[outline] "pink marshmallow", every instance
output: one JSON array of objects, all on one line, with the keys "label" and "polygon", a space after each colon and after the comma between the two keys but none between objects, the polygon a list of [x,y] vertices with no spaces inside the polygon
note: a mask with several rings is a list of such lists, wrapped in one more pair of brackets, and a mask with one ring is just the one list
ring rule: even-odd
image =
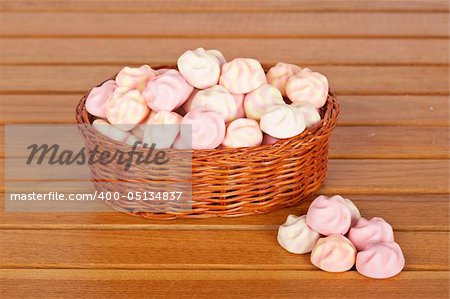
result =
[{"label": "pink marshmallow", "polygon": [[297,254],[303,254],[311,252],[316,244],[320,237],[319,233],[311,229],[306,223],[306,217],[305,215],[298,217],[294,215],[289,215],[285,223],[279,227],[277,239],[279,244],[286,250],[289,252]]},{"label": "pink marshmallow", "polygon": [[289,79],[286,86],[286,92],[288,97],[292,102],[297,103],[308,103],[312,105],[316,108],[321,108],[325,104],[327,100],[329,87],[327,78],[323,75],[317,72],[313,72],[309,69],[305,68],[298,72]]},{"label": "pink marshmallow", "polygon": [[[289,138],[293,137],[303,132],[306,128],[305,121],[303,115],[294,108],[287,104],[282,104],[278,105],[274,105],[267,107],[261,117],[260,122],[260,126],[262,131],[267,134],[274,137],[282,139]],[[246,113],[247,116],[247,110]]]},{"label": "pink marshmallow", "polygon": [[222,116],[218,113],[206,107],[202,106],[194,108],[183,117],[182,126],[187,125],[191,125],[191,135],[189,130],[181,130],[181,137],[185,145],[190,143],[185,140],[192,140],[192,149],[213,149],[219,146],[223,142],[225,135],[225,123]]},{"label": "pink marshmallow", "polygon": [[116,76],[115,80],[118,86],[127,88],[128,89],[137,89],[142,91],[149,80],[155,76],[156,76],[156,71],[151,68],[151,67],[147,65],[143,65],[138,68],[124,67]]},{"label": "pink marshmallow", "polygon": [[394,276],[401,272],[405,264],[405,258],[399,245],[394,242],[382,242],[384,243],[373,244],[373,245],[358,253],[356,259],[356,268],[359,273],[367,277],[379,279],[389,278]]},{"label": "pink marshmallow", "polygon": [[220,114],[223,118],[225,122],[229,122],[235,119],[238,111],[238,107],[236,103],[235,99],[232,94],[221,85],[216,85],[204,90],[199,90],[195,95],[190,103],[191,109],[202,106],[207,107],[212,110]]},{"label": "pink marshmallow", "polygon": [[[178,134],[173,143],[172,146],[175,149],[192,149],[191,142],[191,140],[183,140],[182,136],[181,138],[181,134],[182,133]],[[183,128],[180,129],[183,130]]]},{"label": "pink marshmallow", "polygon": [[174,112],[164,111],[160,111],[158,112],[152,111],[147,121],[145,126],[143,138],[143,142],[149,145],[155,144],[155,148],[160,149],[170,148],[180,131],[180,125],[182,120],[182,116]]},{"label": "pink marshmallow", "polygon": [[355,263],[356,254],[356,250],[352,243],[345,237],[341,235],[331,235],[327,237],[319,239],[312,252],[310,257],[312,264],[322,270],[329,272],[343,272],[352,268]]},{"label": "pink marshmallow", "polygon": [[244,106],[243,101],[244,103],[244,94],[233,94],[233,96],[236,106],[237,106],[236,119],[241,118],[246,118],[245,113]]},{"label": "pink marshmallow", "polygon": [[87,97],[85,106],[87,111],[92,115],[102,118],[106,118],[106,103],[113,93],[117,86],[116,82],[113,80],[109,80],[105,82],[100,86],[93,88]]},{"label": "pink marshmallow", "polygon": [[228,63],[225,63],[222,67],[222,72],[219,80],[219,84],[223,86],[233,94],[243,94],[248,93],[256,89],[267,82],[265,74],[263,69],[261,65],[257,60],[248,58],[236,58]]},{"label": "pink marshmallow", "polygon": [[264,133],[263,135],[263,139],[261,144],[266,145],[273,144],[280,140],[281,139],[276,138]]},{"label": "pink marshmallow", "polygon": [[335,197],[327,197],[322,195],[316,198],[311,204],[307,213],[307,224],[313,229],[326,236],[334,234],[346,234],[350,227],[351,223],[351,212],[341,200]]},{"label": "pink marshmallow", "polygon": [[134,128],[146,118],[150,111],[140,91],[136,90],[129,90],[124,87],[118,87],[114,92],[112,96],[108,99],[106,107],[107,113],[106,117],[112,125],[124,131],[128,131]]},{"label": "pink marshmallow", "polygon": [[270,68],[266,75],[268,83],[275,87],[280,91],[283,96],[286,96],[286,85],[290,77],[294,75],[302,69],[296,65],[279,62],[274,67]]},{"label": "pink marshmallow", "polygon": [[244,118],[240,118],[233,121],[227,125],[225,138],[222,144],[224,147],[233,148],[246,147],[257,146],[261,144],[263,136],[260,128],[258,123],[254,120]]},{"label": "pink marshmallow", "polygon": [[244,106],[246,117],[252,119],[256,120],[260,120],[262,115],[269,106],[279,104],[283,104],[285,103],[281,94],[279,90],[271,85],[267,84],[264,84],[259,87],[253,91],[245,95],[244,102]]},{"label": "pink marshmallow", "polygon": [[393,230],[391,225],[381,218],[375,217],[369,220],[362,218],[358,221],[356,225],[350,229],[348,236],[358,250],[363,250],[369,246],[370,244],[384,242],[394,242],[394,235]]},{"label": "pink marshmallow", "polygon": [[193,88],[183,77],[177,70],[165,70],[148,82],[143,92],[143,95],[146,100],[148,106],[155,111],[171,111],[181,106],[189,97],[193,90]]}]

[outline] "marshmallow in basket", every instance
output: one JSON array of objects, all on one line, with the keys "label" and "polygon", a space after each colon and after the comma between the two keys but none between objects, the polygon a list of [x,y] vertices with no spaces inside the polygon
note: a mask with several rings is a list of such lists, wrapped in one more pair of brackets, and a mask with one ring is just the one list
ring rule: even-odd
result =
[{"label": "marshmallow in basket", "polygon": [[[153,69],[147,65],[123,68],[114,80],[110,80],[92,90],[86,99],[86,108],[89,113],[105,121],[116,129],[127,133],[118,138],[116,134],[106,133],[116,140],[130,140],[128,132],[134,139],[149,143],[156,143],[157,147],[190,148],[191,138],[187,141],[188,129],[183,133],[175,128],[184,123],[192,125],[192,148],[197,149],[232,148],[256,146],[263,144],[272,144],[281,139],[291,138],[316,125],[321,121],[320,108],[325,104],[328,94],[328,80],[321,74],[286,63],[278,63],[265,74],[263,67],[257,60],[250,58],[236,58],[228,62],[219,50],[198,48],[186,51],[178,58],[177,65],[178,69]],[[165,125],[175,130],[163,134],[157,130],[148,129],[148,125]]]}]

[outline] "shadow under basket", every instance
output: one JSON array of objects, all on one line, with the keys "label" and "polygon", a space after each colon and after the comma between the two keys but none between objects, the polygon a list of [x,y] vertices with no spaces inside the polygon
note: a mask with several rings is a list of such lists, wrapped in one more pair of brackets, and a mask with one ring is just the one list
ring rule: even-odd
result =
[{"label": "shadow under basket", "polygon": [[[218,217],[237,217],[246,215],[267,213],[285,207],[298,205],[321,187],[326,177],[330,136],[339,116],[340,106],[331,90],[325,105],[321,109],[321,122],[314,127],[306,130],[301,134],[291,138],[281,140],[271,145],[231,149],[195,150],[168,150],[171,155],[188,151],[192,159],[192,175],[187,182],[192,184],[192,199],[188,208],[170,208],[170,202],[160,211],[143,212],[142,205],[147,203],[125,200],[113,200],[108,202],[114,209],[136,216],[153,219],[199,218]],[[130,180],[133,192],[146,192],[152,190],[150,182],[153,170],[145,165],[133,165],[128,171],[118,168],[96,163],[89,166],[94,186],[98,192],[118,192],[125,193],[131,190],[123,184],[102,182],[94,178],[107,178],[113,182],[118,181]],[[97,146],[101,150],[115,151],[120,150],[126,152],[131,149],[128,145],[112,140],[91,130],[83,134],[87,151]],[[80,101],[76,109],[76,120],[79,125],[90,124],[96,119],[85,110],[86,94]]]}]

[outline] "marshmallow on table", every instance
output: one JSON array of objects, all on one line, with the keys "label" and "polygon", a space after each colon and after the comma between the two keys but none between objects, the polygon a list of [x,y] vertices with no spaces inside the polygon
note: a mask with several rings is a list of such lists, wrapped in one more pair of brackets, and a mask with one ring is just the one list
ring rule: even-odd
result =
[{"label": "marshmallow on table", "polygon": [[324,235],[341,234],[346,234],[350,228],[351,222],[351,212],[341,200],[335,197],[328,197],[321,195],[312,202],[307,212],[307,223],[311,228]]},{"label": "marshmallow on table", "polygon": [[298,217],[294,215],[289,215],[285,223],[279,227],[277,239],[279,244],[286,250],[289,252],[297,254],[303,254],[311,252],[316,244],[320,237],[319,233],[311,229],[306,223],[306,217],[305,215]]},{"label": "marshmallow on table", "polygon": [[264,114],[261,116],[260,123],[261,130],[265,133],[273,137],[281,139],[293,137],[301,133],[305,130],[306,126],[305,121],[303,115],[294,108],[287,104],[282,104],[278,105],[273,105],[266,108]]},{"label": "marshmallow on table", "polygon": [[391,225],[381,218],[375,217],[369,220],[362,218],[358,221],[356,225],[350,229],[348,236],[358,250],[363,250],[367,247],[374,243],[387,242],[394,242],[394,235],[393,230]]},{"label": "marshmallow on table", "polygon": [[244,101],[244,105],[245,113],[246,117],[251,119],[260,120],[261,116],[264,112],[267,107],[272,105],[279,104],[284,104],[283,98],[279,90],[271,85],[267,84],[264,84],[259,87],[253,91],[245,95]]},{"label": "marshmallow on table", "polygon": [[117,75],[115,79],[117,85],[121,87],[125,87],[129,89],[137,89],[142,91],[146,85],[148,81],[156,75],[156,71],[151,68],[151,67],[147,65],[143,65],[138,68],[124,67]]},{"label": "marshmallow on table", "polygon": [[201,106],[194,108],[183,117],[181,124],[182,126],[191,125],[191,130],[185,130],[181,129],[180,134],[184,144],[189,144],[189,140],[192,140],[192,149],[213,149],[219,146],[223,142],[225,135],[225,123],[222,116],[218,113],[206,107]]},{"label": "marshmallow on table", "polygon": [[222,72],[220,76],[219,83],[232,93],[235,94],[245,94],[250,92],[256,89],[267,82],[265,74],[263,69],[261,65],[257,60],[249,58],[236,58],[229,62],[225,63],[222,67]]},{"label": "marshmallow on table", "polygon": [[218,60],[220,68],[223,64],[226,63],[226,60],[224,56],[219,50],[215,49],[209,49],[211,50],[206,50],[207,53],[211,54]]},{"label": "marshmallow on table", "polygon": [[258,123],[254,120],[244,118],[240,118],[233,121],[227,125],[225,138],[222,144],[224,147],[233,148],[246,147],[257,146],[261,144],[263,138],[261,130]]},{"label": "marshmallow on table", "polygon": [[135,137],[131,134],[118,129],[110,124],[106,121],[101,119],[98,119],[94,120],[93,125],[94,129],[101,133],[103,135],[113,140],[129,144],[129,145],[133,145],[135,140]]},{"label": "marshmallow on table", "polygon": [[193,88],[183,77],[177,70],[168,69],[161,72],[155,77],[148,82],[143,92],[143,95],[146,100],[148,106],[155,111],[171,111],[181,106],[189,97],[193,90]]},{"label": "marshmallow on table", "polygon": [[150,145],[155,144],[155,148],[161,149],[164,148],[170,148],[180,131],[180,125],[182,120],[182,116],[174,112],[164,111],[160,111],[158,112],[152,111],[146,123],[144,131],[143,139],[143,143]]},{"label": "marshmallow on table", "polygon": [[399,245],[394,242],[385,242],[381,243],[375,244],[358,253],[356,259],[356,268],[359,273],[367,277],[379,279],[389,278],[394,276],[401,272],[405,264],[405,258]]},{"label": "marshmallow on table", "polygon": [[310,257],[312,264],[322,270],[329,272],[343,272],[352,268],[355,263],[356,254],[356,250],[352,243],[345,237],[341,235],[331,235],[329,236],[318,240],[312,252]]},{"label": "marshmallow on table", "polygon": [[279,62],[274,67],[270,68],[266,75],[268,83],[275,87],[280,91],[283,96],[286,96],[286,84],[290,77],[294,75],[302,69],[296,65]]},{"label": "marshmallow on table", "polygon": [[196,88],[201,89],[205,89],[213,86],[217,84],[220,76],[220,63],[218,58],[216,57],[217,53],[211,53],[202,48],[198,48],[194,50],[189,50],[185,52],[178,58],[177,65],[180,72],[189,83]]},{"label": "marshmallow on table", "polygon": [[190,104],[190,109],[203,106],[208,108],[219,113],[223,118],[226,123],[235,119],[238,111],[238,107],[234,98],[232,94],[227,91],[222,85],[216,85],[207,89],[198,91],[193,98]]},{"label": "marshmallow on table", "polygon": [[124,131],[128,131],[134,128],[146,118],[150,111],[141,92],[135,89],[129,90],[124,87],[118,87],[107,101],[106,108],[107,111],[106,116],[109,122],[114,126]]},{"label": "marshmallow on table", "polygon": [[349,209],[351,216],[351,223],[350,227],[354,227],[361,218],[361,215],[359,210],[354,203],[350,200],[339,195],[335,195],[331,197],[331,199],[340,201],[341,202]]},{"label": "marshmallow on table", "polygon": [[312,105],[316,108],[321,108],[326,103],[328,95],[329,87],[327,78],[323,75],[317,72],[314,72],[309,69],[305,68],[295,74],[296,75],[291,76],[286,85],[286,93],[289,99],[294,103],[299,102],[303,102],[308,103]]},{"label": "marshmallow on table", "polygon": [[108,80],[101,85],[92,89],[86,99],[86,110],[92,115],[102,118],[106,118],[106,103],[113,93],[117,86],[116,82],[113,80]]},{"label": "marshmallow on table", "polygon": [[293,103],[292,106],[294,107],[303,114],[307,128],[313,127],[318,123],[321,121],[321,117],[318,111],[315,107],[308,103]]}]

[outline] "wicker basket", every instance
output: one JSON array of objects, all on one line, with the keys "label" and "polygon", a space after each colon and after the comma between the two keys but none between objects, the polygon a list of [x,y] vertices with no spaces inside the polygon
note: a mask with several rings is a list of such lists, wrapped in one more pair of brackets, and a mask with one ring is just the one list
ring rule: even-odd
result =
[{"label": "wicker basket", "polygon": [[[134,212],[142,203],[121,200],[108,202],[117,210],[137,216],[154,219],[197,218],[218,217],[233,217],[270,212],[285,207],[297,205],[320,188],[326,177],[330,135],[337,122],[340,107],[334,95],[330,90],[327,102],[321,110],[322,119],[321,123],[297,136],[279,141],[274,144],[254,147],[231,149],[197,150],[188,151],[192,156],[192,208],[158,212]],[[89,165],[93,179],[98,177],[133,181],[133,190],[144,192],[148,190],[151,179],[151,170],[135,165],[125,174],[123,170],[99,164]],[[83,133],[87,150],[97,145],[102,149],[127,151],[128,146],[91,131]],[[80,101],[76,109],[76,120],[78,124],[91,124],[95,118],[86,111],[85,106],[86,94]],[[92,179],[97,191],[124,191],[121,184],[109,184]],[[172,156],[184,151],[170,150]]]}]

